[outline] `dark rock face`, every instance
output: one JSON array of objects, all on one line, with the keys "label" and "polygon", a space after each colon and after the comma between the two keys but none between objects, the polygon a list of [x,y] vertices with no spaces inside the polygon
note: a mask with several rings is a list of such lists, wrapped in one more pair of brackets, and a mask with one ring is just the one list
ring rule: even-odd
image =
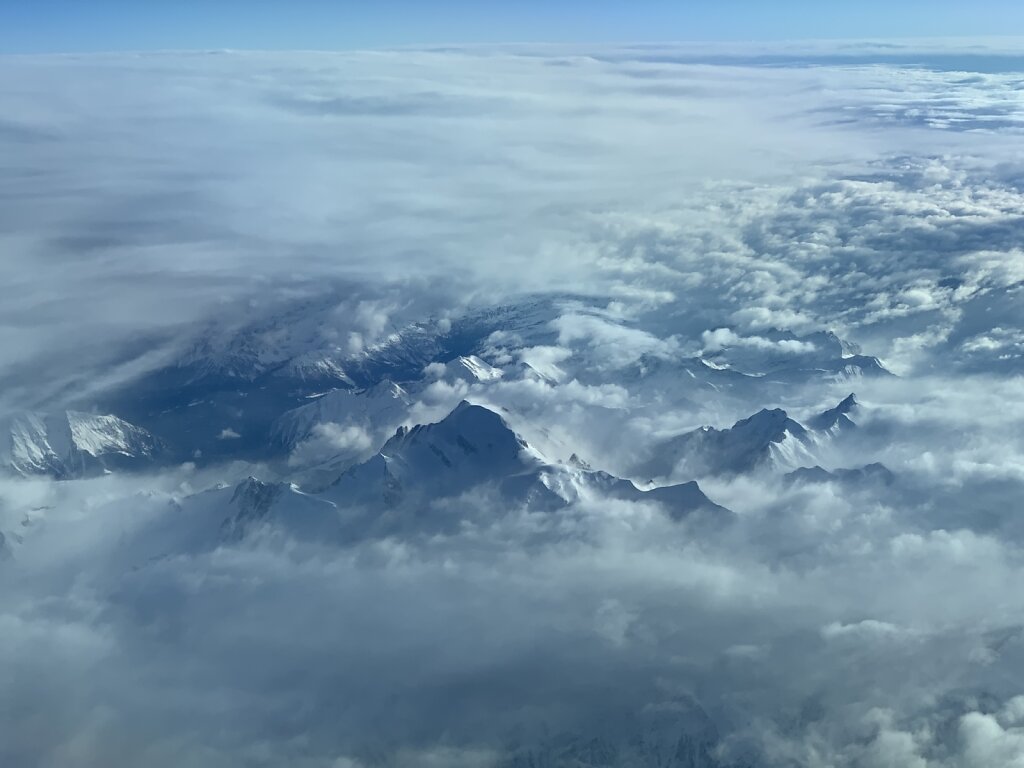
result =
[{"label": "dark rock face", "polygon": [[830,432],[835,433],[849,430],[857,427],[852,417],[860,409],[860,405],[855,395],[851,393],[836,406],[817,415],[809,421],[808,426],[815,431]]}]

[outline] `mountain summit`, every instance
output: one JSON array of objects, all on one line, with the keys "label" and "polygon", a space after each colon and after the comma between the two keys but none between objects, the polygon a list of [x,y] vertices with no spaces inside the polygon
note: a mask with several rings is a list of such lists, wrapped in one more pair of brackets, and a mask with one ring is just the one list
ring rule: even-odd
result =
[{"label": "mountain summit", "polygon": [[852,392],[836,406],[823,412],[812,418],[809,422],[809,426],[816,431],[826,432],[832,434],[836,434],[856,427],[856,423],[853,418],[861,408],[860,403]]},{"label": "mountain summit", "polygon": [[813,439],[806,429],[781,409],[764,409],[753,415],[736,422],[731,428],[721,430],[706,426],[667,440],[656,447],[651,458],[638,468],[637,474],[644,477],[662,478],[685,474],[690,477],[713,475],[732,475],[775,466],[787,467],[800,466],[812,458]]},{"label": "mountain summit", "polygon": [[145,466],[159,454],[162,444],[147,431],[114,415],[92,414],[69,410],[51,414],[26,413],[13,417],[6,427],[8,442],[7,449],[0,454],[0,465],[19,475],[48,475],[57,479],[67,479],[96,475],[115,469],[136,469]]}]

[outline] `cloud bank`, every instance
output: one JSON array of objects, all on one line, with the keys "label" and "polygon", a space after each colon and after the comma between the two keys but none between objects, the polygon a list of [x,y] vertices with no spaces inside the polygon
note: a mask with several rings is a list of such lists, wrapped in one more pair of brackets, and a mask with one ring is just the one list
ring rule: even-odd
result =
[{"label": "cloud bank", "polygon": [[[501,48],[337,54],[211,53],[0,59],[1,211],[0,416],[72,408],[133,418],[169,445],[166,463],[63,482],[23,477],[0,480],[0,763],[48,766],[580,766],[1013,768],[1024,764],[1024,604],[1017,588],[1024,556],[1024,303],[1024,244],[1018,53],[1010,43],[969,50],[939,44],[841,49]],[[860,404],[852,430],[815,433],[808,449],[827,476],[793,480],[787,449],[765,437],[766,461],[749,472],[684,475],[735,516],[719,527],[668,517],[658,502],[587,490],[557,511],[488,483],[431,499],[409,516],[390,511],[378,529],[337,542],[296,535],[289,525],[325,508],[320,486],[377,452],[397,427],[438,422],[464,399],[491,407],[536,451],[576,473],[593,466],[646,487],[636,467],[702,426],[724,430],[766,407],[807,425],[854,390]],[[282,520],[241,538],[224,535],[236,485],[250,475],[284,483],[254,503],[261,514],[283,497]],[[838,473],[878,463],[892,474],[855,482]]]}]

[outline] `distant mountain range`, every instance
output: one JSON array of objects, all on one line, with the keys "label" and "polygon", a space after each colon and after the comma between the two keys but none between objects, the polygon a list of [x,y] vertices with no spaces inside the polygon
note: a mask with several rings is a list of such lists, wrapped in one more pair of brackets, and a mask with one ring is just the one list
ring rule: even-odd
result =
[{"label": "distant mountain range", "polygon": [[[711,501],[694,482],[640,490],[630,481],[571,462],[553,462],[532,447],[495,411],[463,401],[441,422],[399,429],[374,456],[342,472],[321,492],[309,494],[290,482],[264,482],[252,476],[236,486],[207,491],[185,499],[176,515],[179,527],[207,531],[197,539],[186,536],[190,546],[215,546],[220,539],[235,539],[279,531],[301,538],[342,545],[369,537],[440,533],[465,521],[462,513],[494,519],[516,508],[553,514],[570,506],[609,499],[653,504],[672,520],[719,526],[730,523],[733,513]],[[161,540],[181,540],[180,533]]]},{"label": "distant mountain range", "polygon": [[[354,356],[324,343],[329,304],[305,304],[229,333],[211,333],[174,364],[127,385],[109,398],[109,413],[62,412],[18,414],[4,426],[0,466],[10,474],[70,479],[196,463],[257,459],[270,467],[266,475],[180,499],[176,530],[163,532],[160,546],[204,546],[272,531],[341,543],[366,537],[442,532],[481,514],[496,516],[515,508],[545,513],[609,502],[649,503],[672,520],[714,525],[728,524],[734,514],[707,497],[696,480],[764,472],[778,473],[791,483],[891,483],[891,472],[875,463],[860,469],[823,469],[820,449],[855,428],[861,406],[853,395],[801,424],[781,408],[764,409],[725,428],[707,426],[651,442],[626,472],[605,472],[580,459],[571,434],[552,437],[544,424],[488,403],[492,387],[515,387],[547,393],[573,381],[600,388],[610,381],[651,401],[693,403],[699,398],[770,396],[801,381],[826,381],[888,374],[881,364],[828,332],[799,337],[783,332],[766,333],[762,345],[781,345],[786,354],[722,345],[711,357],[645,353],[611,371],[593,361],[586,349],[563,350],[553,324],[566,300],[547,299],[471,312],[454,321],[413,323]],[[428,400],[436,413],[447,397],[447,415],[422,424],[414,414]],[[554,350],[558,363],[548,363],[531,350]]]},{"label": "distant mountain range", "polygon": [[[603,345],[577,346],[556,365],[539,360],[530,350],[562,350],[559,323],[566,311],[620,333],[632,333],[631,322],[587,305],[579,296],[535,298],[507,305],[469,310],[455,317],[411,322],[355,352],[337,342],[336,298],[298,301],[242,325],[211,328],[174,362],[128,383],[80,409],[116,415],[162,439],[169,460],[207,465],[230,460],[270,460],[311,433],[317,423],[355,423],[371,431],[392,429],[403,409],[434,381],[483,386],[523,380],[551,386],[574,381],[590,386],[623,386],[644,402],[666,401],[698,407],[707,399],[731,398],[736,403],[779,401],[804,384],[828,384],[890,375],[881,362],[827,331],[800,336],[787,331],[763,331],[756,345],[722,344],[712,350],[637,352],[636,358],[610,367],[601,358]],[[376,398],[389,391],[395,397]]]},{"label": "distant mountain range", "polygon": [[678,477],[729,476],[757,471],[791,470],[814,464],[817,460],[817,450],[823,442],[856,428],[854,417],[861,406],[852,393],[836,406],[812,417],[809,421],[809,428],[794,420],[782,409],[765,409],[724,429],[705,426],[653,444],[649,456],[635,468],[634,475],[654,480]]}]

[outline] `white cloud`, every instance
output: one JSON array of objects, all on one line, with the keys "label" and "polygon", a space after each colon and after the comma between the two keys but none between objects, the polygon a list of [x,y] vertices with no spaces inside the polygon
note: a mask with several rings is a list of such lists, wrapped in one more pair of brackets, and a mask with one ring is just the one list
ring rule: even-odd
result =
[{"label": "white cloud", "polygon": [[737,334],[729,328],[719,328],[714,330],[706,330],[701,335],[705,353],[715,353],[731,347],[749,347],[762,350],[771,350],[781,354],[799,354],[813,352],[816,348],[813,342],[809,342],[792,339],[771,340],[760,336],[742,336]]},{"label": "white cloud", "polygon": [[972,712],[962,717],[959,726],[959,735],[963,742],[964,758],[963,764],[968,768],[981,768],[991,766],[1004,766],[1008,768],[1019,768],[1024,765],[1024,729],[1018,728],[1005,729],[994,716],[976,712]]},{"label": "white cloud", "polygon": [[[0,280],[11,296],[0,307],[0,410],[91,401],[160,365],[220,361],[264,377],[228,405],[281,388],[288,403],[323,392],[296,392],[280,367],[310,361],[313,373],[382,360],[413,379],[413,421],[437,420],[463,397],[493,405],[552,459],[575,453],[602,469],[619,470],[662,437],[782,404],[801,418],[855,390],[866,407],[856,436],[814,446],[829,469],[883,461],[896,475],[888,487],[786,486],[777,478],[712,479],[703,489],[738,514],[735,524],[713,532],[667,522],[655,506],[592,497],[559,514],[507,508],[489,491],[423,505],[417,521],[458,514],[456,526],[421,529],[387,518],[390,534],[329,545],[270,537],[233,544],[218,537],[222,507],[191,519],[185,497],[255,473],[268,480],[326,461],[349,463],[377,451],[385,436],[352,424],[322,423],[284,460],[262,466],[225,462],[64,483],[0,481],[4,584],[0,609],[0,763],[38,765],[269,766],[482,765],[508,747],[511,733],[525,744],[570,735],[628,743],[631,732],[670,733],[700,724],[692,697],[719,726],[724,760],[775,767],[1011,768],[1021,753],[1024,600],[1018,591],[1024,533],[1017,514],[1024,485],[1024,392],[1020,381],[1022,233],[1016,76],[875,65],[761,66],[749,59],[703,64],[679,48],[613,48],[571,52],[537,49],[324,54],[178,54],[7,59],[0,94],[2,177]],[[688,357],[734,351],[773,369],[819,352],[829,328],[883,357],[905,378],[763,382],[730,370],[690,370]],[[444,364],[471,342],[458,318],[466,306],[499,307],[538,290],[560,296],[488,337],[479,353],[511,370],[492,384],[443,381]],[[257,439],[241,425],[221,429],[224,451]]]},{"label": "white cloud", "polygon": [[314,425],[311,436],[296,445],[288,459],[289,464],[293,466],[309,466],[338,457],[357,457],[375,447],[373,439],[363,427],[356,425],[343,425],[327,422]]}]

